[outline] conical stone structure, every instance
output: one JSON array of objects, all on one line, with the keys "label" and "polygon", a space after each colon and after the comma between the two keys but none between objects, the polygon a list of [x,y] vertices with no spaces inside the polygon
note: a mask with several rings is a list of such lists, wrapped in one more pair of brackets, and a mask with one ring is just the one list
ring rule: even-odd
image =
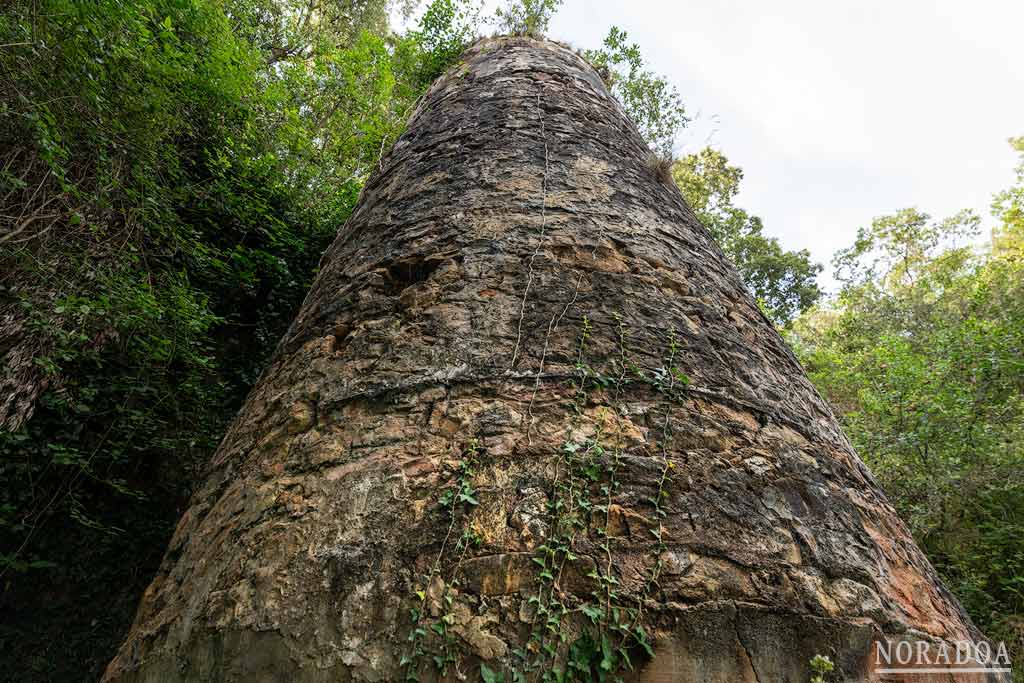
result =
[{"label": "conical stone structure", "polygon": [[[746,292],[734,270],[670,182],[665,182],[643,141],[593,69],[572,50],[545,40],[505,38],[480,41],[430,91],[368,185],[357,208],[323,259],[321,272],[304,306],[213,460],[205,482],[182,519],[125,644],[105,674],[108,681],[391,681],[411,677],[479,680],[489,670],[507,682],[561,671],[572,680],[599,680],[602,671],[641,681],[806,682],[813,655],[829,655],[838,667],[831,680],[879,679],[877,642],[941,643],[981,638],[955,599],[945,590],[783,341]],[[993,674],[957,674],[930,680],[998,680]]]}]

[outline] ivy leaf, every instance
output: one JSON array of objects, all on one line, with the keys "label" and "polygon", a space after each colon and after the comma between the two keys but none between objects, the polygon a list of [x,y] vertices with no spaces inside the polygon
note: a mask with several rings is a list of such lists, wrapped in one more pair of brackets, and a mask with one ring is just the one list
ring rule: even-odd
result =
[{"label": "ivy leaf", "polygon": [[601,647],[602,659],[599,666],[602,670],[607,672],[612,670],[614,666],[614,654],[610,643],[606,634],[602,634]]},{"label": "ivy leaf", "polygon": [[485,664],[481,663],[480,666],[480,673],[483,683],[499,683],[500,679],[499,674],[489,668]]},{"label": "ivy leaf", "polygon": [[602,614],[601,610],[595,606],[584,604],[581,608],[581,610],[592,622],[596,624],[600,618]]}]

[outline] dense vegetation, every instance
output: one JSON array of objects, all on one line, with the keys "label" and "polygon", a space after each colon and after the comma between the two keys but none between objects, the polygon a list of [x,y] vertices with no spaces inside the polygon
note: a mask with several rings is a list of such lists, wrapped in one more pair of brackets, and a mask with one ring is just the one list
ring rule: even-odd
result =
[{"label": "dense vegetation", "polygon": [[767,316],[779,327],[787,327],[798,314],[812,306],[822,295],[815,278],[823,267],[811,262],[808,250],[784,251],[777,239],[763,235],[763,221],[733,204],[743,176],[741,168],[730,165],[727,158],[719,151],[709,147],[681,158],[672,166],[672,175],[687,201],[738,269],[743,280]]},{"label": "dense vegetation", "polygon": [[5,670],[12,680],[81,679],[97,673],[125,629],[194,480],[301,302],[321,254],[354,205],[363,182],[400,129],[418,95],[462,50],[471,33],[456,4],[435,2],[416,29],[397,36],[387,29],[387,3],[357,0],[342,3],[187,0],[43,0],[7,6],[0,23],[0,286],[0,400],[0,566],[4,583],[0,648],[11,654]]},{"label": "dense vegetation", "polygon": [[[989,241],[977,242],[981,219],[967,211],[940,222],[913,208],[879,218],[859,232],[855,245],[838,253],[835,262],[842,286],[837,298],[804,314],[795,325],[789,337],[816,384],[841,415],[848,435],[887,491],[914,536],[979,625],[992,637],[1013,645],[1016,662],[1024,655],[1024,155],[1016,187],[996,195]],[[1012,143],[1024,154],[1024,139]]]},{"label": "dense vegetation", "polygon": [[[433,0],[410,29],[393,30],[389,0],[40,0],[6,4],[0,16],[0,359],[0,646],[9,680],[78,680],[94,678],[119,642],[196,478],[297,309],[316,271],[319,256],[349,214],[367,177],[400,132],[418,97],[486,25],[470,0]],[[976,618],[1000,637],[1019,637],[1024,606],[1024,500],[1021,488],[1022,387],[1024,180],[997,198],[995,240],[984,252],[950,240],[968,237],[978,220],[966,215],[939,224],[912,210],[878,221],[838,258],[846,273],[839,298],[819,307],[818,271],[806,251],[788,252],[764,234],[761,221],[733,204],[743,173],[716,150],[706,149],[676,160],[666,170],[735,263],[768,317],[789,331],[803,358],[919,539]],[[603,45],[585,52],[650,142],[655,163],[666,163],[686,113],[676,90],[649,70],[624,31],[612,29]],[[503,33],[542,33],[558,1],[526,0],[504,4],[491,21]]]}]

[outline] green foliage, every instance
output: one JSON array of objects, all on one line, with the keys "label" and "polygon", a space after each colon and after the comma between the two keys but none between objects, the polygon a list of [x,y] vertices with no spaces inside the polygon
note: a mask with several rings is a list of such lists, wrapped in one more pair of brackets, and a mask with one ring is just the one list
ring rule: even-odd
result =
[{"label": "green foliage", "polygon": [[105,663],[122,634],[201,468],[291,320],[310,284],[320,255],[353,207],[363,183],[403,126],[412,105],[434,77],[452,63],[471,37],[463,3],[437,0],[415,30],[396,36],[386,26],[388,2],[364,1],[319,3],[284,0],[96,0],[45,0],[10,5],[0,19],[0,254],[0,379],[4,392],[0,421],[21,427],[0,433],[0,556],[5,606],[17,616],[0,627],[4,651],[23,653],[11,675],[26,680],[87,677]]},{"label": "green foliage", "polygon": [[415,55],[420,59],[416,67],[416,85],[425,88],[437,78],[452,64],[456,61],[478,33],[481,23],[478,10],[470,0],[436,0],[429,5],[420,21],[419,28],[409,33],[405,42],[409,46],[413,46]]},{"label": "green foliage", "polygon": [[[572,418],[561,449],[548,502],[550,532],[532,558],[539,571],[536,591],[526,601],[532,613],[532,631],[525,650],[516,651],[523,667],[515,673],[541,672],[541,680],[559,683],[571,681],[613,681],[656,653],[643,624],[645,603],[656,590],[662,566],[660,558],[666,547],[663,537],[664,506],[667,501],[666,483],[674,466],[666,449],[671,433],[668,419],[663,422],[661,434],[663,469],[657,494],[650,501],[657,519],[649,531],[659,542],[650,552],[656,559],[638,594],[628,597],[621,592],[620,569],[615,565],[610,530],[613,504],[621,486],[618,476],[622,458],[621,390],[631,383],[650,384],[666,397],[666,416],[671,403],[681,400],[689,380],[673,366],[679,349],[674,333],[669,336],[665,365],[653,371],[655,379],[633,361],[629,347],[629,331],[618,313],[612,315],[618,338],[617,353],[606,360],[608,375],[597,371],[586,363],[592,326],[585,315],[577,346],[575,371],[572,383]],[[567,568],[580,560],[580,542],[588,538],[596,542],[603,556],[586,575],[594,585],[588,598],[567,595],[560,584]],[[603,392],[607,402],[592,437],[579,444],[572,437],[585,417],[590,391]],[[569,643],[566,626],[574,622],[583,628],[579,636]]]},{"label": "green foliage", "polygon": [[363,32],[381,36],[388,33],[388,10],[392,3],[382,0],[331,0],[327,3],[316,0],[231,0],[223,6],[232,22],[234,34],[258,51],[268,65],[284,62],[299,62],[314,58],[327,47],[346,47],[352,45]]},{"label": "green foliage", "polygon": [[672,175],[689,205],[738,269],[745,284],[757,300],[765,314],[779,327],[785,327],[800,313],[815,303],[822,295],[815,278],[823,267],[811,262],[808,250],[784,251],[777,239],[764,235],[762,220],[735,206],[733,202],[743,176],[742,169],[731,165],[721,152],[708,147],[696,153],[687,155],[673,164]]},{"label": "green foliage", "polygon": [[500,34],[541,37],[547,32],[551,17],[561,4],[563,0],[509,0],[506,4],[496,9],[495,16]]},{"label": "green foliage", "polygon": [[[469,511],[479,504],[473,482],[482,451],[478,440],[473,438],[463,452],[463,457],[454,468],[455,474],[454,480],[438,498],[437,509],[447,516],[449,524],[439,552],[428,574],[423,577],[423,588],[415,592],[415,602],[410,611],[411,630],[407,637],[409,649],[401,655],[400,666],[404,668],[406,681],[419,681],[425,663],[431,663],[439,676],[444,677],[450,666],[458,665],[461,657],[456,638],[450,627],[455,621],[453,589],[459,585],[459,579],[453,575],[446,582],[442,576],[451,555],[456,557],[456,567],[465,559],[470,550],[481,546],[482,538],[468,523]],[[481,664],[481,674],[485,680],[504,680],[503,674],[496,673]],[[428,600],[437,600],[434,608],[444,612],[437,619],[432,618]],[[438,582],[442,587],[440,596],[429,595]],[[455,544],[449,545],[457,526],[462,526]]]},{"label": "green foliage", "polygon": [[810,683],[826,683],[829,674],[833,672],[835,668],[834,664],[828,656],[816,654],[809,663],[812,674],[810,679]]},{"label": "green foliage", "polygon": [[480,676],[483,683],[504,683],[505,677],[503,673],[494,671],[489,668],[485,664],[481,663],[480,668]]},{"label": "green foliage", "polygon": [[664,78],[656,75],[647,69],[638,43],[629,43],[627,33],[618,27],[612,27],[604,40],[602,49],[586,51],[586,57],[603,77],[611,92],[620,102],[654,152],[667,160],[671,158],[677,133],[687,124],[684,105],[677,90]]},{"label": "green foliage", "polygon": [[1014,198],[1019,196],[1020,186],[997,196],[997,217],[1007,222],[993,230],[995,242],[980,249],[969,240],[978,233],[979,218],[967,211],[939,222],[912,208],[878,219],[860,232],[853,246],[837,253],[836,264],[843,287],[835,303],[809,311],[796,324],[789,337],[816,385],[840,412],[848,435],[881,482],[926,553],[977,622],[992,637],[1005,640],[1020,657],[1024,608],[1024,322],[1024,245],[1015,235]]},{"label": "green foliage", "polygon": [[996,195],[994,199],[992,208],[994,217],[1000,221],[1000,225],[993,230],[993,249],[998,250],[1015,250],[1019,252],[1024,246],[1024,180],[1024,136],[1010,139],[1010,144],[1021,156],[1021,160],[1016,169],[1016,185]]}]

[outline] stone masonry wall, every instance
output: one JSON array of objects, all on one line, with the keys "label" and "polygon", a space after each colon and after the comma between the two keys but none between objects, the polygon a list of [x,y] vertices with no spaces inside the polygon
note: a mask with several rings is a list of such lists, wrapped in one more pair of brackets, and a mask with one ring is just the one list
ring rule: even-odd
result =
[{"label": "stone masonry wall", "polygon": [[426,95],[322,262],[322,270],[301,311],[212,462],[207,480],[182,519],[126,643],[105,674],[108,681],[369,681],[480,678],[482,669],[534,679],[556,668],[588,681],[604,666],[643,681],[807,681],[811,656],[828,654],[838,663],[837,681],[871,677],[870,643],[880,637],[930,641],[979,637],[955,599],[945,590],[783,341],[743,288],[737,274],[671,184],[663,181],[643,142],[594,71],[575,52],[552,42],[506,37],[481,41]]}]

